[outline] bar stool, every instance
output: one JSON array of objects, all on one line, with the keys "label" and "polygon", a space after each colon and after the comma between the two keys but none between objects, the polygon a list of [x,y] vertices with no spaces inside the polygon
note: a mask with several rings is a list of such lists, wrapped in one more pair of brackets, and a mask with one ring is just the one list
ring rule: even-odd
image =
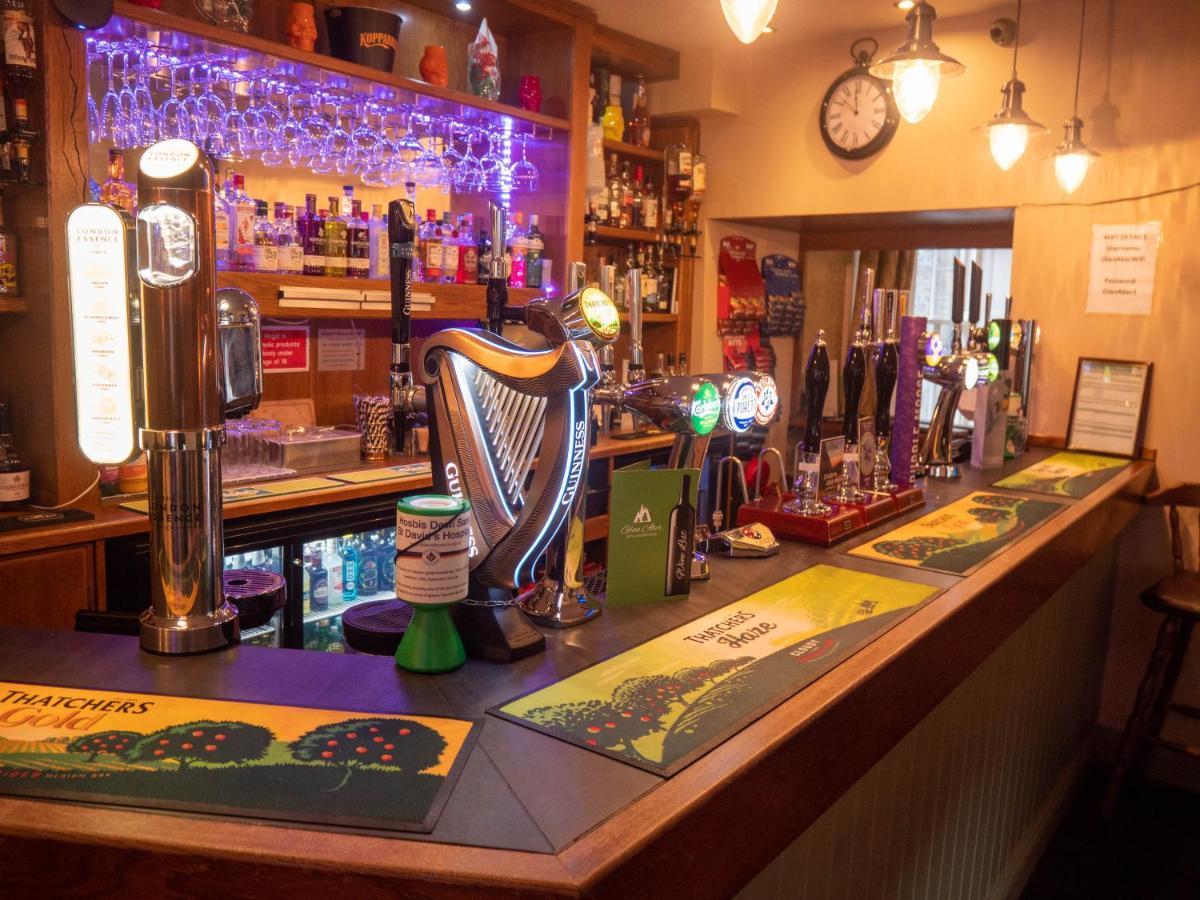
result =
[{"label": "bar stool", "polygon": [[1183,484],[1145,496],[1141,502],[1155,506],[1168,506],[1174,572],[1140,594],[1142,602],[1152,610],[1163,613],[1165,617],[1158,634],[1157,642],[1137,693],[1134,708],[1128,720],[1120,741],[1104,799],[1104,811],[1109,815],[1115,806],[1123,782],[1131,770],[1140,767],[1150,746],[1157,746],[1200,759],[1200,749],[1162,739],[1159,735],[1168,711],[1200,719],[1200,709],[1169,702],[1185,659],[1194,624],[1200,620],[1200,572],[1187,570],[1184,565],[1182,537],[1178,511],[1180,507],[1200,509],[1200,484]]}]

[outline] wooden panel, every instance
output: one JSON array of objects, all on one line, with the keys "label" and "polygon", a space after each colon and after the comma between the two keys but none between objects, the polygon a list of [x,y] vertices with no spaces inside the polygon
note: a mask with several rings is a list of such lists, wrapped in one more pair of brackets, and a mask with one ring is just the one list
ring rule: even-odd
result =
[{"label": "wooden panel", "polygon": [[740,223],[793,231],[800,234],[800,250],[899,250],[904,249],[976,247],[1012,247],[1014,212],[1008,208],[940,210],[835,215],[755,217],[731,220]]},{"label": "wooden panel", "polygon": [[73,629],[75,612],[84,608],[95,608],[95,573],[94,546],[90,543],[53,551],[0,559],[0,624],[14,626]]},{"label": "wooden panel", "polygon": [[28,312],[30,308],[29,301],[23,297],[11,296],[0,297],[0,313],[23,313]]},{"label": "wooden panel", "polygon": [[596,25],[594,29],[591,57],[592,68],[605,68],[626,78],[635,78],[640,74],[649,82],[679,79],[679,51],[633,37],[603,25]]}]

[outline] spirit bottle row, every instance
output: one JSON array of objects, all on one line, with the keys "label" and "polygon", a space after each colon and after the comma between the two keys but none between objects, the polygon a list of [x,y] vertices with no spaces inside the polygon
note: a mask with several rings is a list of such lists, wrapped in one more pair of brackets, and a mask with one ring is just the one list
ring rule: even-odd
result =
[{"label": "spirit bottle row", "polygon": [[643,312],[671,313],[676,311],[675,296],[675,281],[676,269],[666,260],[667,252],[663,243],[655,245],[629,245],[624,255],[611,258],[601,256],[598,261],[600,267],[611,264],[617,268],[617,276],[613,289],[613,301],[621,310],[628,310],[627,283],[627,273],[634,268],[640,270],[641,278],[640,282]]},{"label": "spirit bottle row", "polygon": [[662,198],[655,189],[654,184],[646,178],[643,166],[639,165],[635,167],[628,161],[621,163],[615,153],[608,158],[608,174],[603,189],[590,201],[587,219],[589,237],[594,237],[597,226],[654,230],[660,229]]}]

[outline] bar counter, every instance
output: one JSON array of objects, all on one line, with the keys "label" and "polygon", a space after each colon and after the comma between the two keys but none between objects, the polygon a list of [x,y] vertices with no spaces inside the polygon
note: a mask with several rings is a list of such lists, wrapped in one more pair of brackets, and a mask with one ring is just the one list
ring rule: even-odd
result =
[{"label": "bar counter", "polygon": [[[713,580],[696,586],[687,601],[612,610],[576,629],[547,634],[547,652],[505,667],[473,660],[449,675],[429,677],[397,672],[390,658],[328,655],[249,647],[201,657],[166,659],[141,653],[134,638],[12,629],[0,630],[0,680],[336,708],[483,718],[485,727],[432,834],[384,837],[378,834],[0,797],[0,833],[7,861],[1,881],[20,891],[168,894],[185,888],[214,896],[309,894],[354,891],[356,896],[646,896],[724,897],[746,885],[942,701],[1130,521],[1153,474],[1153,463],[1140,460],[1067,507],[964,578],[847,556],[856,538],[830,550],[785,542],[779,555],[765,560],[713,558]],[[825,675],[668,780],[483,713],[494,704],[538,688],[820,562],[935,586],[943,592]],[[865,533],[869,539],[998,479],[998,473],[966,471],[960,482],[929,482],[926,505]],[[1034,448],[1020,463],[1027,466],[1050,452]]]}]

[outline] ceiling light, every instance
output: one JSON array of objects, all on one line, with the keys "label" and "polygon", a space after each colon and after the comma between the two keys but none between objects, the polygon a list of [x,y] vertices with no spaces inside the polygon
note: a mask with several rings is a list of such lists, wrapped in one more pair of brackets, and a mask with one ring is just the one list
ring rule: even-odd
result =
[{"label": "ceiling light", "polygon": [[999,167],[1006,172],[1024,155],[1030,135],[1047,133],[1047,129],[1023,111],[1022,98],[1026,86],[1017,78],[1017,56],[1019,41],[1022,0],[1018,0],[1016,28],[1013,44],[1013,65],[1011,79],[1001,88],[1004,98],[1001,110],[989,121],[978,128],[987,132],[991,154]]},{"label": "ceiling light", "polygon": [[1086,176],[1092,162],[1100,155],[1083,144],[1082,135],[1083,122],[1078,116],[1078,105],[1084,34],[1084,23],[1086,12],[1086,0],[1081,0],[1080,38],[1077,60],[1077,68],[1073,116],[1065,122],[1064,140],[1056,149],[1053,154],[1056,179],[1066,193],[1072,194],[1079,188]]},{"label": "ceiling light", "polygon": [[893,81],[893,94],[900,114],[911,123],[919,122],[927,115],[936,100],[941,78],[955,76],[965,72],[965,66],[953,58],[942,53],[932,38],[933,22],[936,18],[936,10],[924,0],[918,0],[906,16],[909,27],[908,38],[896,50],[872,65],[869,70],[872,75]]},{"label": "ceiling light", "polygon": [[893,5],[898,9],[904,11],[910,10],[915,6],[916,0],[896,0]]},{"label": "ceiling light", "polygon": [[469,0],[457,0],[454,7],[461,12],[468,12],[473,8]]},{"label": "ceiling light", "polygon": [[762,29],[762,34],[774,34],[774,29],[772,25],[768,24]]},{"label": "ceiling light", "polygon": [[721,0],[721,6],[727,23],[735,35],[742,43],[749,44],[756,40],[768,26],[776,10],[778,0]]}]

